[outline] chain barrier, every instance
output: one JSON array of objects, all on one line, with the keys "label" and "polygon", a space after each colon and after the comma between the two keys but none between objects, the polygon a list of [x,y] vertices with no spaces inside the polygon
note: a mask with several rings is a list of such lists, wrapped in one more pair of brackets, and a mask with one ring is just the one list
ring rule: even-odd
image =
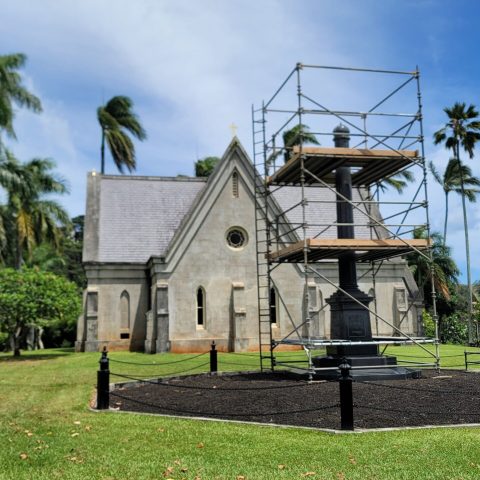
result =
[{"label": "chain barrier", "polygon": [[[169,372],[164,375],[169,376],[180,374],[183,373],[187,373],[205,366],[209,365],[209,361],[201,364],[194,367],[192,367],[186,370],[177,371],[173,372]],[[133,379],[142,380],[145,375],[131,374],[124,374],[125,376],[129,376]],[[112,372],[110,372],[111,375],[120,376],[122,376],[120,374],[116,374]]]},{"label": "chain barrier", "polygon": [[219,363],[220,363],[223,365],[243,366],[247,367],[251,367],[258,366],[258,364],[252,364],[242,363],[230,362],[219,359]]},{"label": "chain barrier", "polygon": [[159,363],[138,363],[115,359],[109,357],[110,362],[126,364],[130,365],[145,366],[161,366],[175,364],[184,362],[198,358],[207,354],[211,352],[207,351],[197,355],[179,360],[175,361]]},{"label": "chain barrier", "polygon": [[340,406],[337,402],[337,404],[307,409],[291,410],[287,411],[273,412],[249,413],[230,413],[226,412],[222,413],[216,412],[201,412],[190,410],[182,410],[176,409],[131,398],[121,395],[115,392],[110,392],[110,395],[128,401],[146,406],[175,413],[192,414],[190,415],[201,416],[236,417],[275,416],[278,415],[286,415],[304,413],[313,412],[336,408]]},{"label": "chain barrier", "polygon": [[111,375],[122,378],[133,380],[141,380],[145,383],[156,386],[160,386],[197,390],[222,391],[256,391],[271,390],[284,389],[306,387],[312,385],[308,382],[303,382],[299,384],[277,386],[255,387],[236,387],[232,388],[218,387],[207,387],[187,385],[173,384],[157,381],[149,380],[145,380],[131,376],[110,372],[110,376]]},{"label": "chain barrier", "polygon": [[[233,352],[229,352],[226,354],[231,355],[238,355],[248,357],[259,357],[259,353],[249,353]],[[222,351],[221,353],[223,353]]]},{"label": "chain barrier", "polygon": [[[435,358],[435,355],[427,356],[413,355],[403,354],[399,354],[393,353],[392,356],[403,358],[411,358],[424,359],[428,359]],[[445,358],[453,358],[464,357],[464,353],[459,355],[440,355],[440,360],[444,359]]]},{"label": "chain barrier", "polygon": [[399,390],[423,392],[435,394],[447,394],[462,395],[466,394],[480,397],[480,391],[460,391],[462,392],[451,390],[435,390],[424,388],[420,388],[400,386],[393,385],[387,384],[382,384],[370,381],[355,380],[355,383],[370,385],[382,388],[395,389]]},{"label": "chain barrier", "polygon": [[[394,409],[381,407],[369,406],[354,404],[354,408],[374,410],[382,411],[390,413],[396,413],[417,415],[421,414],[430,415],[445,415],[445,411],[414,410],[402,409]],[[468,412],[459,412],[455,411],[454,413],[457,415],[474,416],[480,416],[480,411]]]}]

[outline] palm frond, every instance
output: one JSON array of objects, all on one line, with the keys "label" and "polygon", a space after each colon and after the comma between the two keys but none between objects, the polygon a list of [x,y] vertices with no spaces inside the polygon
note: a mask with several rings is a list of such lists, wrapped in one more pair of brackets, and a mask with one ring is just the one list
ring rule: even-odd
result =
[{"label": "palm frond", "polygon": [[383,192],[389,187],[391,187],[401,194],[404,190],[408,184],[414,181],[414,176],[412,172],[408,170],[404,170],[393,176],[383,179],[378,185],[380,190]]},{"label": "palm frond", "polygon": [[13,127],[14,109],[13,111],[12,103],[20,107],[25,107],[37,113],[42,111],[41,103],[38,97],[28,91],[22,84],[22,79],[20,75],[17,71],[25,65],[26,59],[25,54],[17,53],[18,54],[0,55],[0,128],[4,130],[10,137],[15,138],[15,133]]},{"label": "palm frond", "polygon": [[119,170],[122,174],[124,166],[130,171],[134,171],[136,167],[135,154],[133,144],[128,136],[120,130],[111,130],[106,133],[105,138],[110,149],[114,162]]},{"label": "palm frond", "polygon": [[102,130],[102,170],[103,168],[103,141],[105,140],[108,146],[115,164],[122,174],[125,167],[131,172],[136,169],[135,149],[133,143],[128,135],[129,133],[140,140],[146,139],[147,135],[137,116],[133,111],[133,102],[129,97],[123,96],[114,96],[105,105],[97,108],[97,117]]}]

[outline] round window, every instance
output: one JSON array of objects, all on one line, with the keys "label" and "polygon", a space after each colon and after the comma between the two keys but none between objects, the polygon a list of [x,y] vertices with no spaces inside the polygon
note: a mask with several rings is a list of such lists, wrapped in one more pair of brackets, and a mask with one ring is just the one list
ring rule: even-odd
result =
[{"label": "round window", "polygon": [[228,230],[226,237],[228,245],[232,248],[237,249],[241,248],[245,246],[247,242],[247,236],[246,232],[242,229],[238,227],[235,227]]}]

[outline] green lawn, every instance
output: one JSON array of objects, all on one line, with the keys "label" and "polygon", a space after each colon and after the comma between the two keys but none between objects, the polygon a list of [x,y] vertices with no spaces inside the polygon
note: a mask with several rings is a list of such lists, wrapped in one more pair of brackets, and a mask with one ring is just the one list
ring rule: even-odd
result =
[{"label": "green lawn", "polygon": [[[480,428],[453,428],[338,435],[299,429],[285,429],[221,422],[201,421],[109,412],[93,412],[88,409],[88,403],[93,394],[99,354],[75,354],[67,350],[49,350],[23,354],[19,361],[0,353],[0,479],[7,479],[193,479],[288,479],[292,478],[333,479],[480,479]],[[187,362],[160,367],[139,367],[111,362],[111,371],[154,376],[177,372],[196,365],[201,372],[208,357],[202,356]],[[113,352],[111,359],[143,363],[175,361],[189,356],[168,354],[148,356],[142,354]],[[255,368],[258,359],[249,355],[220,354],[221,370]],[[463,364],[463,358],[446,355],[463,355],[463,347],[442,346],[443,366]],[[398,347],[387,350],[392,353],[423,356],[416,347]],[[301,355],[286,352],[278,355],[291,357]]]}]

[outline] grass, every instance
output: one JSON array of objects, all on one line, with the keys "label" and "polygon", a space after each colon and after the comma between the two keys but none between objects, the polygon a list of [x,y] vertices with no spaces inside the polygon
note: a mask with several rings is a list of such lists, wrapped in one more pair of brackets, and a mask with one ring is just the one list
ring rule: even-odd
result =
[{"label": "grass", "polygon": [[[106,412],[92,412],[87,407],[94,390],[99,354],[76,354],[68,350],[57,349],[25,354],[17,360],[0,353],[0,479],[165,479],[284,479],[303,478],[345,480],[356,479],[480,479],[480,429],[474,427],[363,433],[356,435],[336,435],[294,428],[284,429],[251,425]],[[204,356],[187,362],[161,366],[135,366],[111,362],[111,370],[144,375],[165,375],[196,365],[201,372],[208,357]],[[110,356],[114,360],[152,364],[180,360],[190,356],[167,354],[148,356],[142,354],[114,352]],[[223,370],[256,368],[257,359],[249,355],[219,354],[219,367]],[[442,345],[443,366],[456,365],[463,363],[463,347]],[[390,347],[387,352],[409,355],[424,355],[415,347]],[[283,352],[279,356],[301,356],[301,353]]]}]

